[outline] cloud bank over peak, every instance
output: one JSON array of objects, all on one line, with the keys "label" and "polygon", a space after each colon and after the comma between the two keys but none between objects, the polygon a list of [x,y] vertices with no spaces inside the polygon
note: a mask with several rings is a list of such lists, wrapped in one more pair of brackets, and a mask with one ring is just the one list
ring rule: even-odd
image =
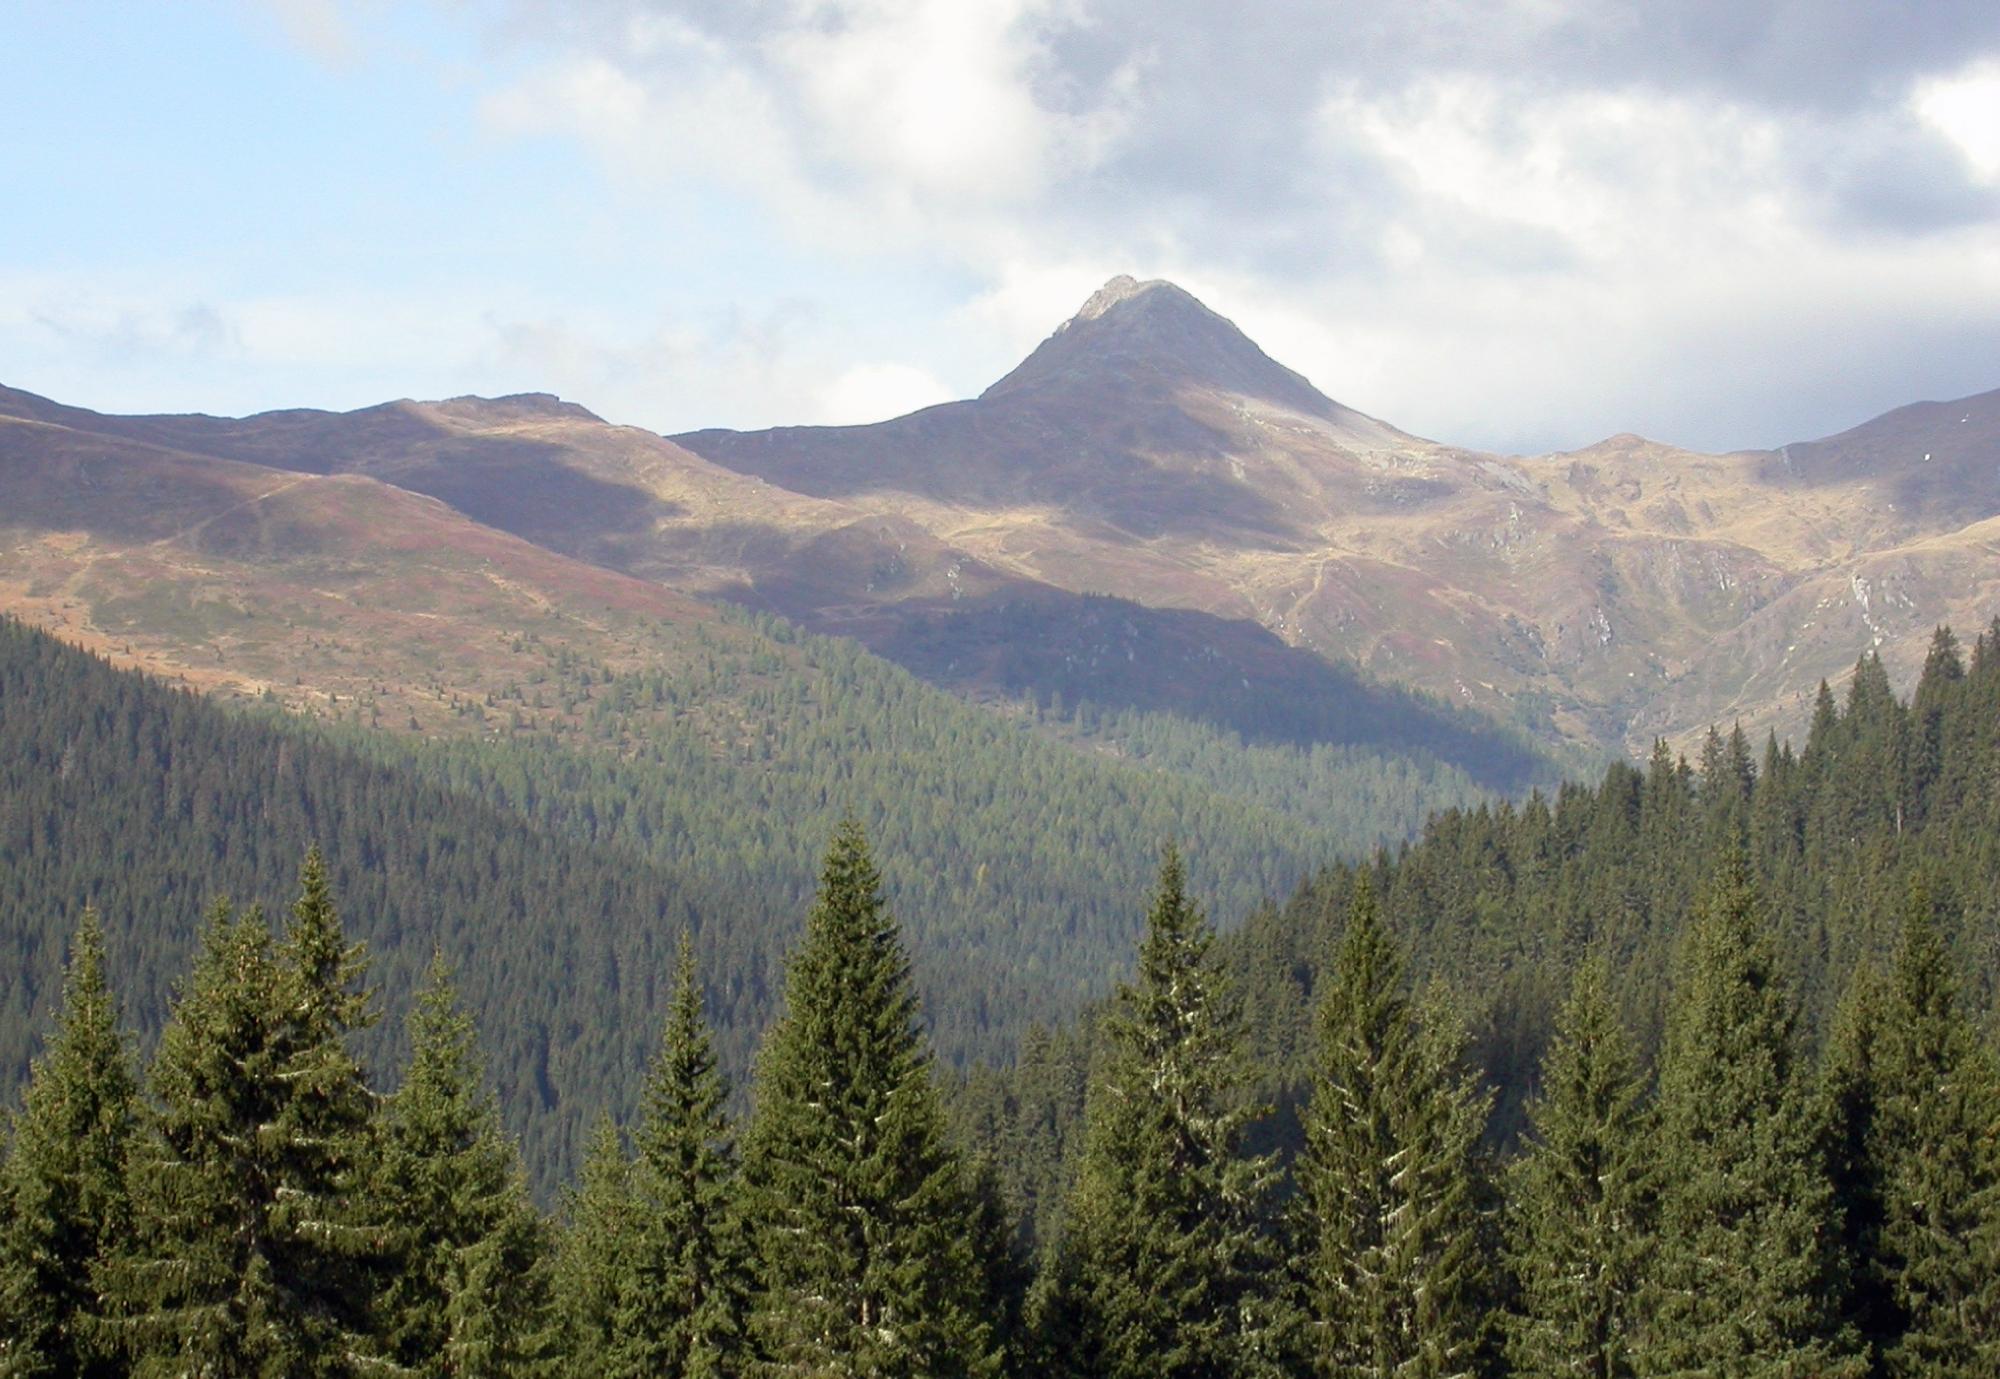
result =
[{"label": "cloud bank over peak", "polygon": [[[0,309],[0,368],[20,358],[69,396],[112,356],[148,403],[195,380],[200,404],[369,401],[367,392],[556,389],[611,417],[667,430],[850,420],[980,392],[1117,272],[1181,283],[1330,395],[1428,436],[1508,450],[1574,446],[1628,428],[1707,448],[1767,444],[1834,430],[1897,403],[2000,385],[2000,6],[1979,0],[1888,6],[1866,0],[1356,0],[458,0],[264,0],[261,38],[163,28],[118,50],[163,90],[184,90],[190,60],[235,111],[257,102],[253,77],[285,92],[292,122],[188,124],[130,71],[106,70],[97,103],[145,110],[189,202],[162,225],[195,247],[149,255],[128,294],[73,247],[97,225],[121,225],[120,245],[151,244],[141,205],[50,198],[46,253],[0,263],[0,272],[45,287],[21,310]],[[19,106],[55,144],[74,137],[27,82]],[[87,312],[59,284],[92,281]],[[41,62],[67,91],[78,73]]]},{"label": "cloud bank over peak", "polygon": [[[1545,0],[1329,5],[1285,0],[1231,7],[1181,0],[794,0],[726,4],[605,2],[563,25],[535,4],[509,7],[504,29],[537,60],[487,107],[501,129],[564,134],[623,175],[724,185],[832,273],[891,254],[968,283],[969,312],[939,323],[947,380],[967,393],[1076,306],[1078,287],[1126,269],[1187,282],[1336,395],[1429,433],[1492,446],[1537,447],[1633,426],[1697,445],[1758,444],[1849,419],[1904,393],[1991,387],[2000,348],[2000,207],[1990,109],[2000,10],[1985,4],[1698,3],[1613,6]],[[983,354],[963,333],[1004,298],[1006,326]]]}]

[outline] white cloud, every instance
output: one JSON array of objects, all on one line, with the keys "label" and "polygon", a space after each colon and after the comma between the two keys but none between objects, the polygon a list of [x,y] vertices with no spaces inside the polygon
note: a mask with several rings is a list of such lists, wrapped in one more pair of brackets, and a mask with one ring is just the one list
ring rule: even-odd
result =
[{"label": "white cloud", "polygon": [[1993,362],[1937,353],[1913,369],[1915,350],[1968,336],[2000,317],[1995,225],[1981,222],[1910,241],[1829,227],[1807,199],[1787,194],[1791,131],[1781,116],[1747,107],[1618,91],[1526,89],[1486,77],[1434,78],[1391,93],[1339,90],[1320,109],[1322,144],[1379,161],[1400,191],[1368,226],[1376,271],[1287,279],[1240,268],[1218,280],[1215,299],[1271,351],[1342,400],[1444,440],[1517,448],[1577,444],[1626,428],[1701,447],[1771,444],[1835,428],[1912,397],[1994,387]]},{"label": "white cloud", "polygon": [[[1046,58],[1038,37],[1056,0],[792,0],[772,6],[773,21],[749,34],[722,34],[674,14],[641,9],[580,50],[558,46],[531,72],[486,97],[485,114],[495,128],[510,133],[560,132],[574,137],[620,175],[665,180],[708,179],[763,207],[783,234],[814,249],[873,255],[891,247],[926,252],[943,242],[970,253],[996,252],[1021,235],[1020,221],[1099,161],[1115,144],[1128,115],[1116,95],[1079,112],[1058,111],[1036,97],[1033,77]],[[1114,92],[1130,92],[1137,61],[1112,83]]]},{"label": "white cloud", "polygon": [[2000,61],[1985,61],[1953,75],[1919,83],[1913,104],[1918,113],[1958,147],[1985,183],[2000,182]]},{"label": "white cloud", "polygon": [[891,418],[953,399],[953,393],[927,371],[912,365],[891,362],[862,364],[845,369],[817,393],[815,422],[828,425],[864,424]]},{"label": "white cloud", "polygon": [[1318,112],[1322,144],[1358,151],[1382,165],[1409,194],[1384,222],[1401,236],[1387,254],[1404,269],[1483,259],[1505,276],[1533,277],[1537,268],[1593,264],[1615,269],[1636,256],[1691,253],[1690,237],[1744,244],[1764,239],[1787,212],[1775,189],[1782,185],[1780,132],[1768,117],[1706,101],[1645,96],[1625,91],[1524,91],[1484,77],[1427,80],[1386,97],[1345,91],[1328,100]]},{"label": "white cloud", "polygon": [[[110,291],[25,325],[0,291],[0,360],[95,356],[225,360],[267,391],[310,376],[343,380],[320,395],[552,387],[611,417],[662,428],[869,419],[991,383],[1113,272],[1175,278],[1339,399],[1441,439],[1504,447],[1574,444],[1626,427],[1705,446],[1785,440],[1908,399],[2000,384],[2000,9],[1968,3],[1891,12],[1852,1],[1739,0],[1726,24],[1695,0],[1610,8],[1566,0],[1424,0],[1331,6],[1150,0],[452,0],[434,7],[437,85],[483,118],[493,164],[555,142],[601,174],[602,195],[584,209],[523,195],[519,213],[558,244],[600,226],[580,278],[551,254],[483,283],[390,282],[302,297],[272,279],[232,294],[210,282]],[[371,0],[268,0],[315,52],[375,37]]]},{"label": "white cloud", "polygon": [[802,98],[801,142],[832,164],[871,175],[911,199],[979,203],[1015,201],[1043,190],[1059,136],[1058,122],[1037,106],[1021,77],[1027,49],[1019,24],[1024,6],[1017,0],[865,0],[845,8],[837,23],[796,24],[773,35],[763,46]]}]

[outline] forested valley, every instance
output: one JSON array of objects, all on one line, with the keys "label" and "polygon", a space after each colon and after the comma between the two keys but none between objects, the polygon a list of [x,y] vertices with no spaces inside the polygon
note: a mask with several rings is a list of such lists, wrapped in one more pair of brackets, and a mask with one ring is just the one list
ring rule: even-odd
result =
[{"label": "forested valley", "polygon": [[[10,1134],[0,1186],[0,1305],[8,1373],[1172,1375],[1990,1375],[2000,1357],[2000,1083],[1992,1031],[2000,805],[2000,628],[1965,653],[1943,630],[1907,705],[1871,656],[1797,749],[1716,733],[1693,767],[1661,748],[1644,769],[1614,765],[1598,785],[1440,815],[1413,845],[1329,870],[1221,935],[1189,892],[1201,853],[1140,859],[1154,877],[1127,897],[1138,939],[1136,969],[1083,1018],[1028,1029],[1016,1059],[958,1071],[939,1058],[911,955],[860,823],[835,828],[797,942],[770,949],[770,1011],[750,1074],[730,1074],[714,1034],[733,981],[664,900],[644,977],[663,993],[635,1095],[599,1115],[578,1169],[541,1202],[494,1090],[509,1044],[475,1029],[438,942],[394,1042],[342,913],[361,910],[309,850],[283,921],[215,897],[156,1036],[135,1040],[96,910],[70,911],[66,980]],[[532,829],[509,846],[558,846]]]},{"label": "forested valley", "polygon": [[[705,966],[723,1066],[741,1078],[775,998],[781,958],[796,937],[828,832],[849,811],[867,823],[883,857],[886,892],[909,928],[933,1039],[952,1064],[1006,1057],[1030,1024],[1066,1021],[1107,990],[1129,955],[1154,844],[1171,835],[1204,858],[1199,893],[1220,914],[1243,914],[1334,855],[1357,854],[1417,828],[1426,802],[1477,798],[1488,781],[1523,787],[1523,758],[1501,740],[1490,764],[1456,764],[1371,743],[1255,746],[1187,720],[1023,703],[1011,722],[931,688],[855,648],[762,618],[757,637],[701,637],[700,654],[674,671],[618,674],[582,658],[557,657],[549,680],[515,687],[519,700],[561,710],[572,731],[429,738],[367,729],[364,703],[332,726],[277,712],[242,714],[105,663],[18,623],[0,622],[0,927],[19,959],[0,974],[0,1088],[18,1088],[45,1024],[76,908],[94,903],[103,919],[109,967],[145,1051],[165,1024],[170,986],[189,966],[203,913],[217,896],[276,904],[309,845],[319,843],[391,1017],[359,1036],[371,1067],[394,1068],[408,1049],[402,1025],[434,949],[448,955],[482,1031],[505,1113],[541,1190],[576,1170],[594,1116],[634,1104],[654,1029],[666,1011],[674,936],[690,931]],[[514,699],[460,705],[471,718],[505,724]]]}]

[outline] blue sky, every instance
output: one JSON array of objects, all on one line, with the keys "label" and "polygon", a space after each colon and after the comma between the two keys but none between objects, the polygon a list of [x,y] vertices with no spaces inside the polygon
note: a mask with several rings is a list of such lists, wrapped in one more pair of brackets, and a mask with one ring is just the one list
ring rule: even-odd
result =
[{"label": "blue sky", "polygon": [[1,50],[0,382],[110,411],[352,407],[396,397],[554,390],[616,420],[664,430],[870,419],[985,387],[1115,272],[1174,277],[1340,400],[1442,440],[1506,449],[1565,448],[1625,429],[1712,449],[1820,435],[1906,401],[2000,388],[2000,6],[1941,0],[1916,8],[1835,0],[1320,4],[1299,0],[746,0],[388,3],[371,0],[186,0],[170,5],[15,0]]}]

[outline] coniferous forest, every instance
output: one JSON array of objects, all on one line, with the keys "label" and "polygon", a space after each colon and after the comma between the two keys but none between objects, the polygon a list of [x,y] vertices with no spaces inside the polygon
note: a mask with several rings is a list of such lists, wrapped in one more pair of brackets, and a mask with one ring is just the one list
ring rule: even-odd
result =
[{"label": "coniferous forest", "polygon": [[7,207],[0,236],[0,1379],[2000,1379],[2000,2],[1299,0],[208,0],[208,4],[0,4]]},{"label": "coniferous forest", "polygon": [[[1201,855],[1200,893],[1221,914],[1242,914],[1328,860],[1413,831],[1421,802],[1477,796],[1466,772],[1440,761],[1352,748],[1247,745],[1181,720],[1028,710],[1011,723],[933,689],[848,645],[764,623],[805,661],[804,669],[718,639],[698,666],[623,675],[576,660],[545,691],[577,703],[591,746],[536,739],[426,740],[268,713],[243,714],[106,663],[22,624],[0,619],[0,929],[19,961],[0,973],[0,1092],[18,1088],[51,1009],[76,908],[96,905],[127,1016],[147,1052],[164,1027],[172,984],[191,962],[201,918],[217,896],[278,902],[309,845],[320,844],[391,1017],[357,1036],[371,1066],[394,1068],[409,1051],[402,1021],[436,949],[451,959],[487,1046],[504,1113],[543,1191],[578,1167],[597,1113],[634,1104],[654,1028],[668,1006],[675,936],[690,932],[712,982],[708,997],[722,1062],[741,1081],[773,1007],[829,830],[846,811],[861,817],[881,844],[886,890],[905,919],[939,1054],[955,1064],[1006,1057],[1030,1024],[1064,1022],[1110,987],[1131,949],[1154,841],[1175,836]],[[1524,786],[1516,749],[1499,742],[1493,780]],[[691,708],[744,720],[724,735],[686,723]]]},{"label": "coniferous forest", "polygon": [[670,911],[653,915],[664,1013],[634,1094],[598,1120],[575,1171],[539,1197],[497,1094],[515,1051],[468,1019],[450,962],[433,957],[394,1043],[325,856],[307,850],[279,914],[216,898],[153,1037],[128,1025],[94,909],[74,918],[64,980],[9,1133],[0,1185],[0,1369],[10,1374],[343,1374],[1651,1376],[1982,1376],[2000,1372],[2000,1068],[1990,1022],[2000,901],[2000,628],[1965,652],[1943,631],[1907,704],[1870,657],[1797,748],[1717,732],[1692,766],[1666,752],[1553,796],[1441,814],[1413,845],[1326,872],[1222,933],[1189,894],[1202,857],[1168,849],[1130,906],[1142,932],[1126,980],[1082,1018],[1028,1030],[1011,1062],[957,1067],[934,1056],[933,1024],[868,839],[852,819],[832,832],[799,939],[774,960],[772,1004],[747,1075],[732,1076],[715,1034],[730,982]]}]

